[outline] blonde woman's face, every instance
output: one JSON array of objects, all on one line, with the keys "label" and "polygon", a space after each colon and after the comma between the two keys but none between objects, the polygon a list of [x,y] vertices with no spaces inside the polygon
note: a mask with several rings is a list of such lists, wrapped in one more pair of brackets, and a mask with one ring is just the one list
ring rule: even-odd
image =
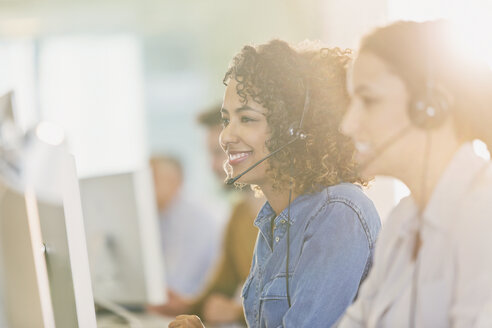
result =
[{"label": "blonde woman's face", "polygon": [[[223,102],[222,111],[223,129],[220,135],[220,144],[222,148],[227,155],[227,167],[230,169],[229,176],[236,176],[267,155],[269,152],[265,144],[270,135],[266,117],[267,110],[261,105],[249,99],[246,105],[242,103],[240,98],[236,91],[237,82],[233,79],[231,79],[226,89]],[[248,184],[264,185],[268,180],[266,175],[267,165],[266,160],[239,179],[238,182]]]},{"label": "blonde woman's face", "polygon": [[[355,61],[349,77],[349,90],[351,97],[351,104],[342,122],[341,129],[343,133],[353,138],[357,149],[357,159],[363,168],[363,174],[367,176],[384,175],[399,177],[402,171],[408,169],[414,159],[415,155],[419,153],[419,145],[423,144],[424,133],[415,128],[409,127],[411,123],[407,111],[409,100],[409,94],[403,80],[391,71],[385,62],[377,56],[369,52],[362,52]],[[409,130],[400,138],[393,140],[405,129]]]}]

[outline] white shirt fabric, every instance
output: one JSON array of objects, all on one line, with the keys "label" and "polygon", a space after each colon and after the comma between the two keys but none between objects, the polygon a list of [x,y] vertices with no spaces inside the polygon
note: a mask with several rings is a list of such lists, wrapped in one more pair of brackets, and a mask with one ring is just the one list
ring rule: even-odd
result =
[{"label": "white shirt fabric", "polygon": [[221,239],[221,228],[220,219],[216,219],[215,213],[195,200],[185,198],[185,194],[179,193],[166,210],[159,214],[159,221],[161,232],[161,240],[165,266],[165,277],[168,288],[182,295],[191,297],[197,295],[202,289],[213,270],[218,256]]},{"label": "white shirt fabric", "polygon": [[[377,241],[373,268],[360,290],[357,300],[346,312],[338,327],[401,328],[410,327],[410,317],[414,317],[415,327],[421,328],[460,327],[467,328],[478,326],[478,317],[485,311],[486,301],[492,301],[492,168],[490,163],[479,157],[474,152],[470,142],[461,147],[455,155],[440,179],[422,216],[420,227],[422,242],[417,261],[412,260],[416,235],[419,225],[417,206],[410,196],[402,200],[392,212]],[[415,311],[411,311],[411,293],[415,293]]]},{"label": "white shirt fabric", "polygon": [[474,328],[488,328],[492,327],[492,299],[484,308],[478,319],[476,324]]}]

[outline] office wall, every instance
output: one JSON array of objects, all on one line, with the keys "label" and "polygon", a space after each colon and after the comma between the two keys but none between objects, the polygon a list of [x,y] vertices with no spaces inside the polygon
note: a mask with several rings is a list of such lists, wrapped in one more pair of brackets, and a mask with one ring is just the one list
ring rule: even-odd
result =
[{"label": "office wall", "polygon": [[[17,91],[23,126],[27,127],[41,118],[55,120],[68,127],[69,142],[80,155],[77,160],[82,171],[93,172],[134,166],[152,152],[172,153],[184,161],[187,190],[202,195],[209,193],[214,181],[208,169],[207,155],[203,144],[204,132],[195,122],[197,112],[221,100],[223,90],[222,77],[230,59],[244,44],[264,42],[276,36],[295,43],[306,38],[322,40],[331,46],[356,47],[359,37],[374,27],[398,19],[426,19],[442,17],[453,18],[478,30],[485,30],[491,13],[491,2],[487,0],[471,0],[466,2],[455,0],[418,0],[410,2],[402,0],[295,1],[291,0],[253,1],[179,1],[133,0],[87,2],[79,0],[69,1],[54,1],[12,0],[0,4],[0,90],[12,85]],[[398,197],[406,192],[403,187],[385,181],[383,189],[376,192],[375,198]],[[491,46],[484,53],[492,58]],[[382,204],[389,209],[394,202]],[[492,42],[475,42],[483,46]],[[480,34],[468,33],[472,38]]]}]

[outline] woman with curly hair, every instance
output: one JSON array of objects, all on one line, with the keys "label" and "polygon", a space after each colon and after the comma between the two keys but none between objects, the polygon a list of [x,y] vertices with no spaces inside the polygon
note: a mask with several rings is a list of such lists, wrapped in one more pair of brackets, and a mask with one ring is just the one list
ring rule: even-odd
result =
[{"label": "woman with curly hair", "polygon": [[355,139],[363,174],[392,176],[404,182],[412,193],[400,202],[388,218],[378,241],[375,253],[375,264],[360,290],[357,300],[348,310],[340,324],[342,328],[365,327],[492,327],[491,321],[484,323],[486,313],[484,304],[492,299],[492,167],[490,161],[478,156],[471,142],[478,138],[492,148],[492,96],[492,72],[486,63],[469,56],[452,27],[444,21],[427,22],[399,22],[377,29],[363,39],[351,73],[352,101],[341,127],[343,132]]},{"label": "woman with curly hair", "polygon": [[[339,132],[339,125],[348,105],[348,98],[345,86],[346,65],[349,60],[349,54],[338,49],[324,49],[312,44],[305,44],[295,49],[282,41],[275,40],[260,46],[245,46],[234,59],[224,78],[226,89],[221,111],[224,126],[220,139],[221,146],[228,155],[227,170],[230,176],[238,176],[270,154],[276,153],[240,177],[237,183],[253,185],[265,195],[267,200],[254,222],[259,231],[250,274],[242,290],[243,304],[248,327],[328,327],[334,323],[355,298],[359,285],[370,268],[372,252],[380,224],[378,215],[372,203],[364,194],[359,185],[366,183],[358,174],[354,160],[354,147],[351,141]],[[201,326],[197,317],[181,315],[170,327]]]}]

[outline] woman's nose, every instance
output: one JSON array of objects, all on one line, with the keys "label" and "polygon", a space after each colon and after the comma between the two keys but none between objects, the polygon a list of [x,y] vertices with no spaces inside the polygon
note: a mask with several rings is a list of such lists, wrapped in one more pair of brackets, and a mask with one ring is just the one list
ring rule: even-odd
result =
[{"label": "woman's nose", "polygon": [[224,127],[219,136],[219,142],[223,150],[226,151],[229,144],[236,143],[237,143],[238,139],[233,126],[229,123],[228,125]]},{"label": "woman's nose", "polygon": [[353,103],[348,107],[348,108],[342,120],[340,127],[340,131],[347,136],[352,137],[353,137],[358,133],[359,127],[359,121],[358,112]]}]

